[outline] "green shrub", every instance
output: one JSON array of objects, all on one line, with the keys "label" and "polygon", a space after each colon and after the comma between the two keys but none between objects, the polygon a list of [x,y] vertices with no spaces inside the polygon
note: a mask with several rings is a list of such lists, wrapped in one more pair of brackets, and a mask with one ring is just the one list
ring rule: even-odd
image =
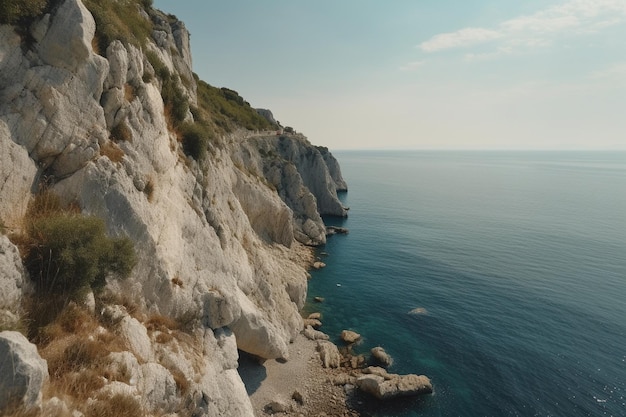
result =
[{"label": "green shrub", "polygon": [[171,119],[172,127],[176,128],[183,122],[187,115],[189,108],[189,102],[188,98],[180,87],[176,76],[173,76],[166,65],[162,62],[156,53],[152,51],[147,51],[146,56],[149,62],[154,69],[156,75],[162,82],[161,94],[164,104],[166,113]]},{"label": "green shrub", "polygon": [[110,238],[106,236],[104,222],[100,218],[61,213],[46,217],[41,217],[32,222],[27,231],[29,244],[25,258],[25,263],[39,295],[46,294],[63,295],[71,299],[81,299],[90,288],[99,288],[105,284],[105,278],[111,273],[123,278],[129,275],[136,262],[134,249],[131,241],[127,238]]},{"label": "green shrub", "polygon": [[185,154],[193,158],[197,161],[203,160],[205,156],[209,141],[212,135],[208,126],[197,122],[195,123],[187,123],[181,126],[180,130],[182,138],[183,149]]},{"label": "green shrub", "polygon": [[165,64],[161,60],[157,54],[153,51],[146,51],[146,57],[153,68],[157,76],[162,80],[170,78],[171,74],[169,70]]},{"label": "green shrub", "polygon": [[151,35],[153,27],[153,23],[140,12],[141,9],[149,9],[151,6],[150,1],[142,0],[125,0],[121,1],[105,0],[83,0],[83,2],[92,14],[96,23],[96,37],[100,51],[104,52],[113,40],[119,40],[125,44],[131,44],[139,47],[144,46]]},{"label": "green shrub", "polygon": [[0,24],[18,24],[23,23],[40,15],[44,12],[48,4],[48,0],[0,0]]},{"label": "green shrub", "polygon": [[163,80],[162,90],[161,93],[166,110],[166,114],[170,115],[173,126],[178,127],[183,122],[187,115],[189,108],[189,101],[187,97],[179,87],[173,76]]},{"label": "green shrub", "polygon": [[126,121],[122,121],[111,129],[111,139],[117,141],[123,141],[128,142],[132,141],[132,133],[130,129],[125,122]]},{"label": "green shrub", "polygon": [[217,88],[212,86],[201,80],[197,80],[197,84],[198,104],[214,125],[225,131],[232,131],[233,127],[240,126],[250,130],[273,130],[277,126],[271,124],[246,102],[236,91],[226,88]]}]

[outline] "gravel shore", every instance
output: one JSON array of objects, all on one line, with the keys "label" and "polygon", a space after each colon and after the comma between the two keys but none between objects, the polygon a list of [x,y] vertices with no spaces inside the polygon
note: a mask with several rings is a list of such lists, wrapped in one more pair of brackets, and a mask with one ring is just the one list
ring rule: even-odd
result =
[{"label": "gravel shore", "polygon": [[[306,339],[301,333],[289,347],[289,361],[268,360],[261,364],[245,354],[240,359],[239,372],[245,384],[257,417],[263,417],[271,414],[271,409],[267,406],[273,402],[279,403],[287,407],[287,411],[274,413],[281,416],[332,416],[353,417],[360,416],[357,412],[349,408],[346,403],[346,395],[342,386],[335,386],[330,381],[333,376],[340,371],[323,368],[319,355],[316,351],[316,342]],[[298,401],[300,395],[303,401]]]}]

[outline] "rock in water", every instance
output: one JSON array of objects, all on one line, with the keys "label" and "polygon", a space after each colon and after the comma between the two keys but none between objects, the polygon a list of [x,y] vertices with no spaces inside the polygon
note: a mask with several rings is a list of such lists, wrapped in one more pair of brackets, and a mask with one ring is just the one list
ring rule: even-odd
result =
[{"label": "rock in water", "polygon": [[425,308],[419,307],[409,311],[408,315],[409,314],[414,315],[424,315],[428,314],[427,310]]},{"label": "rock in water", "polygon": [[390,366],[393,362],[393,360],[389,354],[381,347],[375,347],[371,349],[371,353],[374,358],[384,366],[386,367]]},{"label": "rock in water", "polygon": [[9,406],[21,406],[28,409],[41,405],[42,395],[41,391],[43,384],[48,378],[48,370],[47,363],[39,354],[35,345],[29,342],[21,333],[13,331],[2,331],[0,335],[0,413]]},{"label": "rock in water", "polygon": [[349,343],[354,343],[360,339],[361,335],[353,331],[347,330],[343,330],[341,334],[341,338],[344,342]]},{"label": "rock in water", "polygon": [[404,396],[409,396],[432,393],[432,385],[428,377],[421,375],[410,374],[404,375],[387,374],[383,376],[375,374],[370,374],[359,377],[356,382],[358,388],[364,392],[368,393],[381,400],[386,400]]}]

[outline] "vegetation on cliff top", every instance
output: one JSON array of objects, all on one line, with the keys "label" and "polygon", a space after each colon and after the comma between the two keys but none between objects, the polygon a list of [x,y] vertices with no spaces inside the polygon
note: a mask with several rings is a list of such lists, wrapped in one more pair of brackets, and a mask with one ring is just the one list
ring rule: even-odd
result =
[{"label": "vegetation on cliff top", "polygon": [[0,24],[22,24],[42,14],[48,6],[48,0],[0,0]]},{"label": "vegetation on cliff top", "polygon": [[240,126],[249,130],[271,130],[277,127],[264,118],[243,99],[236,91],[226,88],[216,88],[201,80],[196,77],[198,88],[198,102],[201,107],[210,117],[213,123],[221,130],[225,132],[232,131],[234,127]]}]

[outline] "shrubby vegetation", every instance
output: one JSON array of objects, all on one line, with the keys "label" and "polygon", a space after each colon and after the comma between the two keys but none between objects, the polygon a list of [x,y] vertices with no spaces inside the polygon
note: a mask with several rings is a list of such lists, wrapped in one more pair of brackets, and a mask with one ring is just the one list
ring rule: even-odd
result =
[{"label": "shrubby vegetation", "polygon": [[37,296],[59,296],[65,300],[74,300],[82,298],[90,289],[98,289],[106,283],[105,279],[110,273],[123,279],[129,275],[136,262],[133,244],[128,238],[111,238],[106,235],[104,222],[97,217],[80,215],[76,210],[63,210],[57,198],[49,192],[44,192],[33,201],[28,211],[25,234],[18,239],[25,265],[35,286]]},{"label": "shrubby vegetation", "polygon": [[182,141],[183,149],[186,155],[190,156],[199,162],[204,159],[209,142],[213,138],[213,134],[209,126],[201,121],[198,121],[193,123],[187,123],[181,126],[180,130]]},{"label": "shrubby vegetation", "polygon": [[48,0],[0,0],[0,24],[19,24],[24,23],[44,13],[48,5]]},{"label": "shrubby vegetation", "polygon": [[121,1],[101,0],[83,0],[84,4],[92,14],[96,23],[96,35],[99,51],[104,54],[109,44],[114,40],[119,40],[125,44],[131,44],[137,46],[144,46],[151,35],[153,27],[151,20],[146,18],[140,11],[141,9],[148,10],[152,7],[152,0],[125,0]]},{"label": "shrubby vegetation", "polygon": [[207,113],[214,124],[223,131],[227,132],[232,131],[234,126],[240,126],[250,130],[269,130],[277,128],[264,118],[243,99],[236,91],[225,88],[216,88],[201,80],[197,80],[198,90],[198,101],[200,108]]}]

